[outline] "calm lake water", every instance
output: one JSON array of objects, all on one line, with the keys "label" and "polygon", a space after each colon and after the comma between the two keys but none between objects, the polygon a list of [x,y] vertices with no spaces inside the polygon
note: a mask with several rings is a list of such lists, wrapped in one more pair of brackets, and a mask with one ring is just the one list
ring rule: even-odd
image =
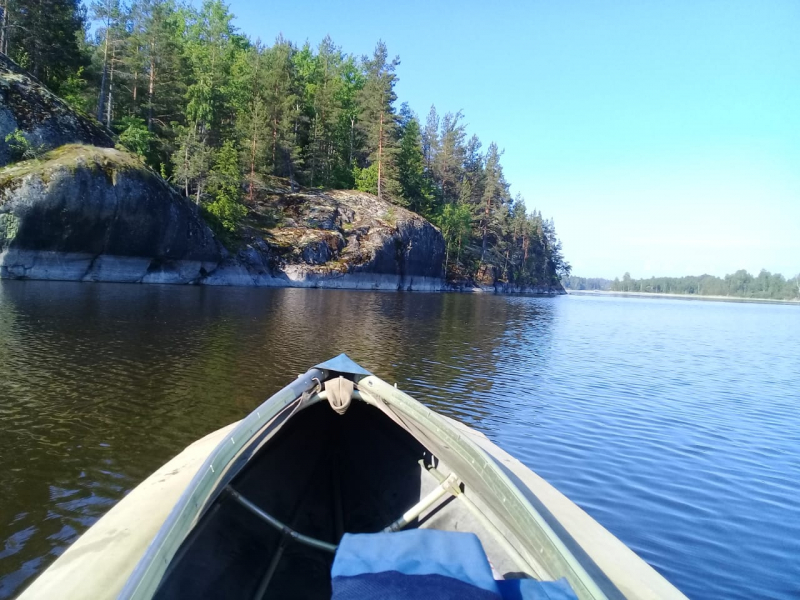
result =
[{"label": "calm lake water", "polygon": [[0,599],[14,596],[126,492],[191,441],[248,413],[261,401],[309,367],[342,351],[438,410],[476,427],[559,488],[693,599],[800,598],[800,307],[672,300],[574,296],[550,298],[300,290],[268,290],[0,281]]}]

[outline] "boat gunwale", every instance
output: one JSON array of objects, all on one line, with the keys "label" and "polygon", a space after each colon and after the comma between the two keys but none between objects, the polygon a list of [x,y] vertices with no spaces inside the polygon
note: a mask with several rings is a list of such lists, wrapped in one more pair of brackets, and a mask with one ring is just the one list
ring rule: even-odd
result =
[{"label": "boat gunwale", "polygon": [[[390,406],[388,411],[395,407],[414,422],[416,427],[435,428],[427,433],[423,431],[424,439],[418,440],[425,445],[434,445],[437,449],[436,455],[453,468],[446,455],[454,451],[463,465],[468,467],[487,489],[497,492],[498,487],[503,489],[507,496],[502,497],[503,511],[492,509],[491,504],[478,494],[482,501],[520,542],[529,562],[533,559],[533,564],[543,564],[549,575],[556,578],[564,576],[580,599],[601,600],[609,597],[560,537],[508,476],[485,451],[458,430],[451,422],[409,395],[374,375],[359,378],[358,382],[362,395],[377,395]],[[624,597],[613,583],[607,578],[603,583],[607,586],[612,597]],[[468,487],[476,487],[468,474],[459,469],[458,476]],[[530,542],[539,544],[539,561],[527,547]],[[444,433],[449,439],[449,444],[445,443],[444,448],[435,442],[436,437],[443,438]],[[538,534],[532,539],[522,532],[534,531]],[[401,422],[411,434],[416,435],[401,418]],[[505,502],[511,499],[515,505],[514,510]],[[386,410],[379,402],[373,401],[376,407]],[[509,523],[506,516],[513,517],[515,522]]]},{"label": "boat gunwale", "polygon": [[[477,497],[517,541],[534,574],[566,578],[580,599],[595,600],[624,597],[610,578],[604,576],[599,583],[588,571],[600,569],[588,555],[578,558],[519,488],[489,454],[449,419],[435,412],[414,398],[374,375],[350,374],[361,393],[355,391],[354,396],[379,409],[451,467],[451,460],[454,456],[467,470],[458,468],[457,475],[468,487],[478,489]],[[298,411],[324,399],[320,395],[321,383],[340,373],[315,367],[270,397],[241,421],[231,433],[214,448],[184,491],[135,567],[118,597],[124,599],[152,598],[183,543],[224,485],[247,461],[241,458],[247,450],[255,448],[251,456]],[[498,510],[480,494],[481,487],[503,501],[502,510]],[[300,401],[273,431],[268,426],[293,403]],[[594,568],[586,569],[582,563],[588,559]],[[544,565],[545,574],[538,568],[533,565]],[[405,419],[413,421],[411,428]],[[473,485],[476,477],[480,485]],[[269,438],[264,435],[269,430]]]},{"label": "boat gunwale", "polygon": [[[121,600],[148,599],[153,597],[175,555],[220,487],[219,483],[226,476],[238,457],[256,441],[257,434],[268,428],[271,422],[304,394],[315,389],[324,377],[323,371],[312,368],[271,396],[237,424],[233,431],[212,450],[180,497],[133,570],[118,597]],[[286,420],[278,424],[278,429]]]}]

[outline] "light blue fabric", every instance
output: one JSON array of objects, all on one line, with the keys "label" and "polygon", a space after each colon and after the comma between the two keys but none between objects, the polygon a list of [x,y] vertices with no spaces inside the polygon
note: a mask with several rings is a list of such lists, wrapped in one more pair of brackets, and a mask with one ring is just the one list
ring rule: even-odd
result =
[{"label": "light blue fabric", "polygon": [[499,591],[481,543],[476,535],[469,533],[417,529],[391,533],[359,534],[345,534],[338,547],[332,568],[332,577],[346,577],[390,571],[396,571],[409,575],[424,575],[437,574],[454,578],[499,595]]},{"label": "light blue fabric", "polygon": [[541,582],[531,579],[515,579],[496,581],[498,586],[503,600],[577,600],[576,596],[566,580],[562,578],[556,581]]}]

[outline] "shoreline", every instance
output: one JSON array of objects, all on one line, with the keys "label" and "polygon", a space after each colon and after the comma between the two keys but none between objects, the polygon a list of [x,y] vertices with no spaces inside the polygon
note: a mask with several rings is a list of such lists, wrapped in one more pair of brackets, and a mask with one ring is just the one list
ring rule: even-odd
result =
[{"label": "shoreline", "polygon": [[554,297],[567,294],[564,288],[546,285],[522,286],[499,282],[492,285],[482,285],[469,281],[447,281],[443,278],[362,272],[330,274],[297,271],[288,269],[278,274],[251,273],[237,265],[215,269],[202,278],[193,278],[185,273],[194,273],[200,264],[182,265],[175,262],[166,270],[146,270],[147,262],[131,258],[130,265],[116,257],[115,261],[91,259],[92,267],[87,274],[85,267],[86,257],[81,256],[76,267],[65,269],[63,264],[55,265],[38,265],[21,272],[3,266],[0,260],[0,284],[5,281],[130,284],[139,285],[160,285],[221,288],[285,288],[330,289],[365,291],[521,295]]},{"label": "shoreline", "polygon": [[688,300],[717,301],[739,303],[785,304],[786,305],[800,305],[800,300],[788,300],[753,298],[748,298],[728,296],[705,295],[693,294],[680,294],[645,292],[628,292],[604,290],[574,290],[566,289],[566,294],[571,295],[600,296],[612,296],[642,298],[662,298]]}]

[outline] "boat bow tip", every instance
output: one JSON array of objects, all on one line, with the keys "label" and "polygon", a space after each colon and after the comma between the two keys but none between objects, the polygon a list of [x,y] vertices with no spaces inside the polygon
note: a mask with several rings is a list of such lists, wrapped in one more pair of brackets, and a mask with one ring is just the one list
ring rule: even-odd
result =
[{"label": "boat bow tip", "polygon": [[341,354],[315,366],[314,368],[331,372],[364,376],[373,375],[354,361],[346,353]]}]

